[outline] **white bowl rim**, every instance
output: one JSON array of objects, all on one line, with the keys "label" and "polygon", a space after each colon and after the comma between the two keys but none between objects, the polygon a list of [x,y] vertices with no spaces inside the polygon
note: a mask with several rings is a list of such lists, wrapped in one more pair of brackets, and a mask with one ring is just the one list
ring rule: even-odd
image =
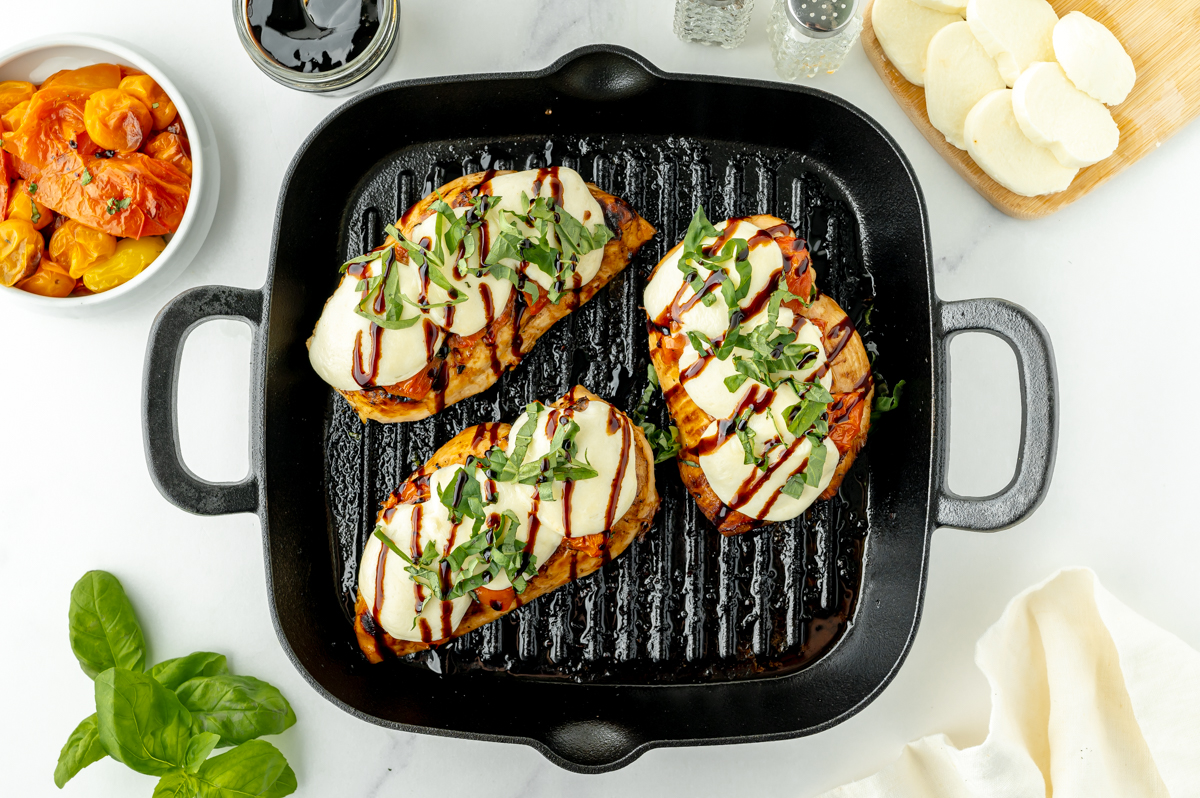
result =
[{"label": "white bowl rim", "polygon": [[[205,161],[204,146],[199,146],[192,149],[193,174],[188,203],[179,227],[161,254],[142,272],[127,282],[110,290],[85,296],[56,298],[38,295],[15,288],[0,287],[7,301],[24,302],[29,309],[62,311],[101,305],[115,301],[134,291],[153,274],[166,266],[193,226],[205,187],[204,173]],[[68,46],[83,47],[109,53],[150,75],[173,101],[193,142],[200,144],[201,125],[188,105],[183,93],[152,58],[120,40],[85,33],[59,33],[32,39],[0,52],[0,80],[4,79],[3,71],[11,61],[39,50]]]}]

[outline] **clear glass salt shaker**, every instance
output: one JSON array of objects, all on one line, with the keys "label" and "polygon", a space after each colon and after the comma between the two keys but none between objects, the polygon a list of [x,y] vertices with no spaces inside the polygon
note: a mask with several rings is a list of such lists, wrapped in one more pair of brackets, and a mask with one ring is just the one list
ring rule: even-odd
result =
[{"label": "clear glass salt shaker", "polygon": [[787,80],[794,80],[801,76],[812,77],[823,71],[829,73],[835,72],[842,64],[850,48],[858,41],[863,22],[857,13],[858,0],[776,0],[768,28],[768,35],[777,74]]},{"label": "clear glass salt shaker", "polygon": [[717,44],[724,48],[735,48],[742,44],[747,32],[755,0],[676,0],[674,31],[678,37],[685,41],[698,42],[708,45]]}]

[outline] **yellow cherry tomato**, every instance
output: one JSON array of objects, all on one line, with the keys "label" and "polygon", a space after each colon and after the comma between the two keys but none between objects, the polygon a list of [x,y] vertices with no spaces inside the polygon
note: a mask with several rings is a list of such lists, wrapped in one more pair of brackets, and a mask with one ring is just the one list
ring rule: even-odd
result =
[{"label": "yellow cherry tomato", "polygon": [[12,187],[6,215],[10,219],[21,219],[29,221],[36,230],[41,230],[50,224],[54,218],[55,213],[36,199],[36,183],[24,180],[17,180]]},{"label": "yellow cherry tomato", "polygon": [[6,131],[14,131],[19,128],[26,115],[26,112],[30,105],[30,100],[25,100],[12,107],[0,116],[0,123]]},{"label": "yellow cherry tomato", "polygon": [[67,90],[76,96],[83,98],[98,90],[107,89],[115,89],[119,84],[122,77],[121,67],[114,64],[96,64],[72,70],[62,70],[48,77],[41,85],[41,89],[53,86]]},{"label": "yellow cherry tomato", "polygon": [[118,87],[141,101],[152,112],[154,130],[163,130],[173,121],[177,113],[176,107],[169,97],[149,75],[141,74],[125,77]]},{"label": "yellow cherry tomato", "polygon": [[88,135],[96,145],[106,150],[128,153],[138,150],[151,135],[153,120],[149,108],[140,100],[120,89],[101,89],[91,94],[86,103],[84,115],[84,122]]},{"label": "yellow cherry tomato", "polygon": [[47,258],[43,258],[35,273],[16,284],[17,288],[25,291],[43,296],[58,298],[69,296],[76,286],[76,280],[70,277],[66,270]]},{"label": "yellow cherry tomato", "polygon": [[34,273],[42,258],[44,247],[44,239],[28,220],[20,219],[8,219],[0,223],[0,284],[12,286]]},{"label": "yellow cherry tomato", "polygon": [[89,227],[75,220],[68,220],[55,230],[49,242],[49,253],[54,262],[64,267],[72,278],[78,279],[95,263],[114,254],[118,240],[112,235]]},{"label": "yellow cherry tomato", "polygon": [[91,291],[97,292],[107,291],[124,283],[137,276],[159,256],[166,246],[166,242],[159,236],[148,236],[140,239],[122,238],[116,245],[115,252],[110,256],[94,264],[83,273],[83,283]]},{"label": "yellow cherry tomato", "polygon": [[0,85],[0,115],[6,114],[10,110],[16,106],[31,99],[35,90],[33,84],[25,81],[2,81]]}]

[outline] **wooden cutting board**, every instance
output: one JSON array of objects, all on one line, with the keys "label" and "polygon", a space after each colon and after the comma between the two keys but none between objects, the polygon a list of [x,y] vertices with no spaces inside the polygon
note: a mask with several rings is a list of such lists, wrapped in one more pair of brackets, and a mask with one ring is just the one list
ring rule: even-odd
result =
[{"label": "wooden cutting board", "polygon": [[889,63],[873,31],[870,6],[865,10],[862,40],[867,56],[895,99],[929,142],[982,196],[1002,212],[1019,219],[1033,219],[1050,215],[1098,187],[1146,155],[1200,114],[1200,4],[1192,0],[1049,0],[1060,17],[1076,9],[1109,27],[1133,59],[1137,75],[1135,86],[1124,102],[1110,109],[1120,131],[1120,144],[1113,156],[1081,170],[1065,192],[1032,198],[1012,193],[987,176],[965,152],[950,144],[928,121],[923,88],[911,84]]}]

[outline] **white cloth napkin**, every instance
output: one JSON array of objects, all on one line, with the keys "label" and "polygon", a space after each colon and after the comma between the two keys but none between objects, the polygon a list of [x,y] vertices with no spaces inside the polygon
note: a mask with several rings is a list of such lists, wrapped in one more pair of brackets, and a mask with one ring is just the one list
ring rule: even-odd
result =
[{"label": "white cloth napkin", "polygon": [[976,662],[990,682],[993,704],[987,740],[980,746],[958,751],[944,734],[927,737],[906,746],[899,760],[873,776],[826,793],[822,798],[1152,798],[1195,798],[1200,795],[1200,653],[1135,613],[1106,591],[1090,569],[1066,569],[1017,596],[977,644]]}]

